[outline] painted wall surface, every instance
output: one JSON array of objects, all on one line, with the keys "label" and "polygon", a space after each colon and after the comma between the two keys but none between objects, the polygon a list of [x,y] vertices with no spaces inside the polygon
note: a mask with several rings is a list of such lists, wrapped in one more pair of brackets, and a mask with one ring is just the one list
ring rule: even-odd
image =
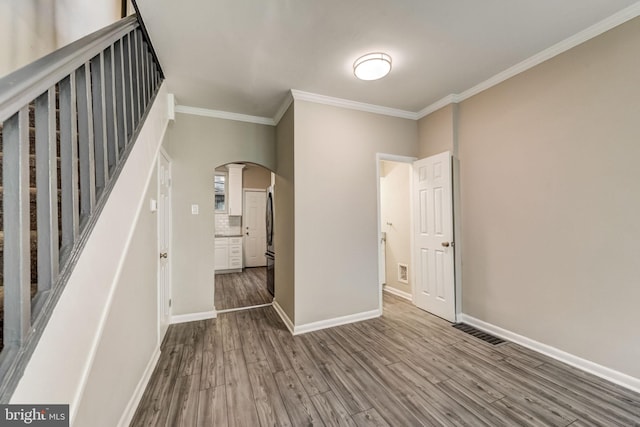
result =
[{"label": "painted wall surface", "polygon": [[[172,314],[177,315],[209,312],[213,310],[214,274],[214,234],[213,179],[215,167],[234,162],[252,162],[275,170],[275,128],[270,126],[177,113],[175,121],[170,124],[164,146],[172,160],[173,250],[172,269]],[[199,215],[191,215],[191,204],[199,205]]]},{"label": "painted wall surface", "polygon": [[18,69],[51,52],[56,49],[57,43],[54,8],[56,3],[49,0],[1,0],[0,5],[0,40],[2,40],[2,47],[0,51],[0,77]]},{"label": "painted wall surface", "polygon": [[64,46],[83,37],[107,26],[119,20],[121,16],[121,0],[93,0],[89,2],[84,0],[55,0],[55,18],[58,48]]},{"label": "painted wall surface", "polygon": [[424,158],[447,151],[454,153],[454,146],[455,124],[454,115],[456,106],[450,104],[417,121],[418,123],[419,153],[419,158]]},{"label": "painted wall surface", "polygon": [[260,189],[265,189],[271,185],[271,171],[263,167],[256,165],[250,164],[246,164],[243,170],[243,188]]},{"label": "painted wall surface", "polygon": [[137,221],[130,244],[127,250],[111,305],[78,410],[75,425],[81,426],[110,427],[115,425],[125,411],[129,402],[153,354],[159,346],[158,325],[157,238],[157,214],[148,209],[150,199],[157,199],[157,168],[156,166],[143,200],[143,207]]},{"label": "painted wall surface", "polygon": [[[149,206],[145,196],[155,165],[158,151],[167,127],[167,87],[163,84],[125,165],[79,258],[66,286],[44,330],[37,346],[11,399],[11,403],[25,403],[42,402],[70,404],[71,419],[72,425],[79,408],[94,362],[102,358],[97,354],[103,332],[107,331],[105,346],[111,338],[110,311],[113,304],[129,291],[123,288],[130,284],[120,281],[122,277],[129,278],[125,255],[147,260],[147,251],[156,252],[156,247],[144,249],[145,253],[135,253],[137,245],[130,246],[136,230],[137,217]],[[131,346],[125,350],[136,361],[150,358],[148,344]],[[136,382],[140,380],[138,366],[131,365],[131,372],[125,372],[121,367],[111,373],[115,376],[133,375]],[[116,390],[104,390],[109,393],[125,393],[119,386]],[[108,420],[113,425],[117,425],[118,419]],[[125,308],[116,303],[114,310]],[[146,277],[154,272],[139,273]],[[105,248],[109,248],[109,256],[105,256]],[[138,322],[135,315],[129,322]],[[122,347],[112,351],[125,351]],[[137,302],[143,306],[147,301]],[[153,336],[155,329],[148,332]],[[129,399],[130,395],[122,397]]]},{"label": "painted wall surface", "polygon": [[463,288],[463,311],[472,316],[635,377],[640,378],[640,317],[640,264],[637,259],[640,237],[640,166],[640,128],[637,121],[640,116],[640,58],[632,52],[640,51],[640,19],[637,18],[461,103],[459,113],[459,144],[464,243]]},{"label": "painted wall surface", "polygon": [[274,210],[274,247],[276,255],[275,262],[275,300],[293,323],[295,319],[295,249],[294,206],[295,196],[294,191],[295,187],[294,176],[295,167],[294,162],[294,124],[295,112],[294,105],[291,105],[281,119],[276,128],[276,143],[277,167],[275,179]]},{"label": "painted wall surface", "polygon": [[296,326],[318,321],[375,310],[379,309],[377,188],[376,153],[383,153],[410,156],[417,155],[417,121],[408,120],[302,101],[295,101],[295,284],[295,322]]},{"label": "painted wall surface", "polygon": [[[412,269],[411,262],[411,231],[410,214],[411,210],[410,195],[411,165],[407,163],[381,161],[381,180],[380,193],[381,215],[381,230],[386,233],[385,249],[386,255],[386,276],[385,285],[410,294],[412,291],[410,278]],[[398,268],[399,263],[407,265],[409,274],[408,283],[400,282]]]}]

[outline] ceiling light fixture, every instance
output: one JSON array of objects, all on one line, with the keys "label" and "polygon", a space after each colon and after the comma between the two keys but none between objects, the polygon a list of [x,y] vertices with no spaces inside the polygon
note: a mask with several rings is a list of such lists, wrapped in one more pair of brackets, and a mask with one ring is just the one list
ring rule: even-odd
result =
[{"label": "ceiling light fixture", "polygon": [[391,71],[391,57],[384,53],[370,53],[358,58],[353,65],[355,75],[358,79],[370,81],[371,80],[376,80],[386,76]]}]

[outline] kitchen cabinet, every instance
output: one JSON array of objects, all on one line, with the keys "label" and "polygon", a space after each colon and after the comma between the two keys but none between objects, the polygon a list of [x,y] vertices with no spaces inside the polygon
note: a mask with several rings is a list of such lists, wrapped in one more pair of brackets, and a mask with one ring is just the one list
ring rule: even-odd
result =
[{"label": "kitchen cabinet", "polygon": [[228,238],[216,238],[215,240],[214,263],[214,267],[216,272],[220,270],[227,270],[229,267],[229,251]]},{"label": "kitchen cabinet", "polygon": [[229,239],[229,248],[228,261],[229,269],[242,269],[243,265],[242,252],[242,237],[233,237]]},{"label": "kitchen cabinet", "polygon": [[228,215],[233,216],[242,216],[242,210],[242,169],[246,166],[238,164],[230,164],[226,166],[228,170],[228,192],[227,196],[228,200]]},{"label": "kitchen cabinet", "polygon": [[242,251],[242,237],[216,237],[215,240],[214,263],[215,273],[223,273],[241,270],[243,266]]}]

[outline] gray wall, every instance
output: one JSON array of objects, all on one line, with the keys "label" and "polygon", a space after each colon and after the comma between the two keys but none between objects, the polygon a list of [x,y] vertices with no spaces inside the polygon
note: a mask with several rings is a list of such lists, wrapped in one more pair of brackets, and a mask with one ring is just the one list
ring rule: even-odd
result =
[{"label": "gray wall", "polygon": [[275,264],[275,300],[293,323],[295,319],[295,290],[294,286],[295,254],[294,203],[295,198],[294,191],[294,121],[295,113],[293,103],[283,116],[276,128],[277,171],[275,183],[275,190],[274,247],[276,255]]},{"label": "gray wall", "polygon": [[[638,118],[640,114],[640,62],[635,54],[640,48],[640,18],[631,21],[459,104],[458,131],[462,217],[462,235],[464,242],[463,289],[463,312],[509,330],[640,379],[640,331],[633,326],[640,324],[640,265],[638,258],[640,203],[640,152]],[[420,153],[431,152],[431,147],[422,146]]]},{"label": "gray wall", "polygon": [[[275,128],[270,126],[177,113],[175,122],[170,123],[164,145],[172,160],[172,198],[173,207],[172,230],[173,236],[172,285],[173,315],[207,312],[213,310],[214,274],[214,222],[212,181],[215,168],[223,164],[235,162],[253,162],[275,171]],[[199,215],[191,215],[191,204],[199,204]]]},{"label": "gray wall", "polygon": [[[150,199],[157,199],[157,166],[154,171],[145,195],[143,206],[134,229],[132,239],[126,253],[110,309],[87,381],[82,400],[75,421],[76,426],[113,426],[122,415],[158,344],[157,245],[157,213],[152,213],[148,208]],[[135,347],[135,351],[126,350]]]},{"label": "gray wall", "polygon": [[296,294],[295,325],[299,325],[378,309],[379,293],[378,268],[377,176],[376,152],[409,156],[417,155],[417,121],[409,120],[295,100],[295,272]]},{"label": "gray wall", "polygon": [[447,151],[454,153],[454,139],[455,131],[454,112],[457,107],[451,104],[434,112],[418,121],[419,154],[419,158],[424,158]]}]

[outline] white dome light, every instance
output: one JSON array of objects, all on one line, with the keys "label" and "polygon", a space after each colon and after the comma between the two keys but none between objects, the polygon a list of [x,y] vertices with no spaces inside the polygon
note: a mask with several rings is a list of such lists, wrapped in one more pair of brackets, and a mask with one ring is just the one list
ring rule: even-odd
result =
[{"label": "white dome light", "polygon": [[389,55],[382,53],[371,53],[358,58],[354,63],[354,73],[357,78],[363,80],[377,80],[387,75],[391,69],[391,58]]}]

